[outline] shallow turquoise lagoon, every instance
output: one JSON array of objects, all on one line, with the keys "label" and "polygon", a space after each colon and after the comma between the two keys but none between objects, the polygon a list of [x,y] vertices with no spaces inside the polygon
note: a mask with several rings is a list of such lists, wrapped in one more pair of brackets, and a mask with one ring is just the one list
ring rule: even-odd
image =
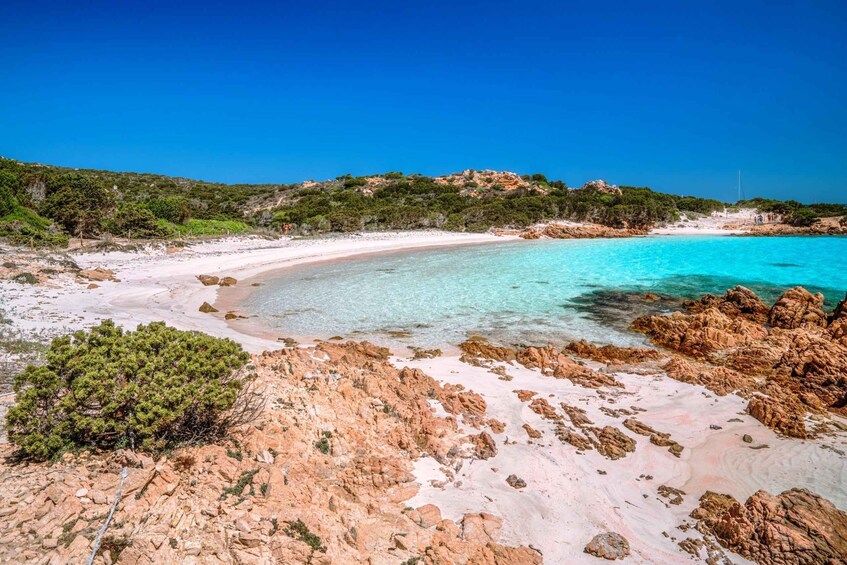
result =
[{"label": "shallow turquoise lagoon", "polygon": [[[560,343],[581,337],[598,343],[643,344],[643,338],[626,330],[630,320],[641,314],[676,310],[681,299],[695,298],[705,293],[720,293],[737,284],[748,286],[770,303],[784,290],[797,284],[824,295],[832,308],[847,292],[847,237],[685,237],[679,236],[604,240],[565,240],[519,241],[374,256],[289,270],[274,276],[247,298],[243,307],[263,324],[286,336],[329,338],[337,335],[390,345],[439,346],[458,343],[471,335],[483,335],[502,343]],[[646,292],[658,294],[660,299],[645,300]],[[409,337],[398,337],[398,332],[409,332]]]}]

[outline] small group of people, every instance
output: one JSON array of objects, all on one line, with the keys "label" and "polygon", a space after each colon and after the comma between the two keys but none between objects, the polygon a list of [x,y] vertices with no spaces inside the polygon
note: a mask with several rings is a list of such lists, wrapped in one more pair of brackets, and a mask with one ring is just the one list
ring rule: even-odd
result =
[{"label": "small group of people", "polygon": [[768,213],[766,214],[758,214],[755,218],[755,223],[757,224],[770,223],[774,223],[779,222],[781,218],[779,214],[773,213]]}]

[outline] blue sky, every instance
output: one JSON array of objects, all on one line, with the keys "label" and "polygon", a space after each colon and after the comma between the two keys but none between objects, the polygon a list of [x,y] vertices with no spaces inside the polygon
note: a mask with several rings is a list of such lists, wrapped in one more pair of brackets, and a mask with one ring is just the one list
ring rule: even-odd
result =
[{"label": "blue sky", "polygon": [[735,2],[498,2],[239,2],[19,2],[6,4],[0,22],[0,56],[4,62],[0,90],[0,156],[70,166],[163,173],[226,182],[286,182],[397,170],[435,175],[473,167],[541,172],[575,186],[599,177],[618,184],[646,185],[664,191],[734,199],[737,168],[743,169],[745,194],[814,201],[847,201],[847,2]]}]

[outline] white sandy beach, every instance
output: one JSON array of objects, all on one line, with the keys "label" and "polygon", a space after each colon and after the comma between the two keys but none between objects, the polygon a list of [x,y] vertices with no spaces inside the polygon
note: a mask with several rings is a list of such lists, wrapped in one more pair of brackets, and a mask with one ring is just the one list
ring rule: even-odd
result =
[{"label": "white sandy beach", "polygon": [[[844,457],[826,446],[847,451],[847,440],[840,436],[811,440],[783,439],[743,411],[747,402],[735,395],[719,397],[702,387],[678,382],[661,375],[614,374],[626,386],[623,391],[589,389],[513,364],[498,363],[514,380],[504,381],[487,369],[468,365],[454,356],[420,361],[398,360],[394,363],[412,366],[441,381],[461,385],[482,395],[488,406],[487,415],[507,424],[503,434],[493,434],[499,453],[488,460],[471,460],[456,472],[456,481],[442,488],[429,483],[446,479],[437,462],[428,457],[416,461],[416,474],[423,487],[409,505],[436,504],[449,519],[482,510],[504,518],[503,543],[530,545],[541,551],[547,563],[598,563],[595,557],[582,553],[585,542],[598,532],[613,531],[625,536],[633,549],[627,563],[691,563],[692,556],[680,550],[676,543],[697,534],[677,528],[684,523],[694,524],[689,515],[706,489],[732,495],[742,501],[761,488],[776,494],[794,487],[808,488],[843,508],[847,505],[847,489],[842,481],[847,469]],[[656,429],[668,433],[685,448],[679,459],[646,438],[623,430],[638,443],[634,453],[613,462],[593,450],[582,452],[556,438],[553,424],[532,411],[513,391],[530,389],[556,407],[561,402],[584,409],[587,416],[599,426],[620,424],[624,417],[610,417],[599,408],[644,408],[635,418]],[[661,484],[686,491],[683,503],[674,506],[656,492]],[[528,483],[518,491],[502,480],[513,473]],[[544,433],[542,439],[530,440],[522,428],[525,423]],[[745,433],[755,438],[751,445],[741,441]],[[744,559],[732,554],[733,563],[748,563]],[[709,429],[711,424],[722,426],[720,430]]]},{"label": "white sandy beach", "polygon": [[252,353],[278,347],[275,341],[240,333],[224,321],[223,314],[203,314],[198,309],[203,302],[215,303],[218,293],[235,292],[238,287],[203,286],[195,276],[203,274],[234,277],[241,280],[269,271],[316,262],[342,259],[358,255],[434,247],[501,242],[511,239],[487,234],[464,234],[445,232],[393,232],[361,234],[315,239],[296,239],[284,238],[273,240],[250,237],[232,238],[194,244],[170,254],[162,246],[152,246],[141,252],[76,252],[71,255],[80,267],[90,269],[101,267],[112,270],[119,282],[103,281],[94,289],[87,289],[88,284],[70,276],[58,277],[48,286],[21,285],[10,281],[0,281],[0,290],[6,315],[16,327],[31,335],[54,336],[94,325],[105,319],[112,319],[118,324],[131,329],[138,324],[161,320],[182,330],[198,330],[219,337],[229,337],[239,342]]}]

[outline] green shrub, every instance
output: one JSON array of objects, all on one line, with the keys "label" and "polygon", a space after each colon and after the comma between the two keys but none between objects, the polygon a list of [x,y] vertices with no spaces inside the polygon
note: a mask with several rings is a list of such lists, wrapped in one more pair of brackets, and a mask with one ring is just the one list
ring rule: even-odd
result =
[{"label": "green shrub", "polygon": [[25,284],[34,285],[39,283],[38,278],[30,272],[24,272],[12,277],[14,281],[20,284]]},{"label": "green shrub", "polygon": [[243,368],[250,357],[235,342],[195,332],[180,331],[159,322],[138,326],[135,331],[125,331],[108,319],[88,332],[82,331],[53,340],[46,356],[46,365],[28,367],[14,379],[17,404],[7,412],[6,423],[9,439],[19,447],[23,455],[36,459],[51,458],[64,450],[89,447],[107,449],[125,447],[156,451],[187,442],[208,441],[221,437],[229,428],[252,419],[261,407],[261,398],[252,388],[252,377],[244,375]]},{"label": "green shrub", "polygon": [[150,200],[146,204],[147,208],[154,214],[156,218],[166,220],[175,224],[185,224],[190,220],[191,214],[190,204],[185,198],[177,196],[172,196]]},{"label": "green shrub", "polygon": [[51,183],[46,201],[44,202],[43,213],[60,224],[66,231],[79,237],[95,235],[101,218],[115,207],[115,194],[99,178],[78,173],[67,173]]},{"label": "green shrub", "polygon": [[796,210],[790,214],[787,220],[787,223],[793,226],[802,227],[807,227],[812,225],[818,220],[818,216],[812,209],[804,207]]},{"label": "green shrub", "polygon": [[147,238],[161,236],[164,232],[158,224],[156,216],[146,207],[137,203],[124,203],[118,209],[113,216],[102,222],[102,228],[114,235],[135,238]]},{"label": "green shrub", "polygon": [[185,224],[176,224],[163,220],[159,220],[159,227],[167,233],[180,236],[208,236],[233,235],[246,233],[250,231],[250,226],[243,222],[235,220],[211,220],[191,219]]},{"label": "green shrub", "polygon": [[326,552],[326,548],[323,546],[321,538],[314,534],[302,520],[298,519],[294,521],[286,521],[287,526],[283,531],[287,536],[300,541],[306,544],[311,548],[313,552]]},{"label": "green shrub", "polygon": [[331,447],[330,443],[327,437],[321,437],[320,441],[315,442],[315,446],[321,453],[325,454],[329,454]]},{"label": "green shrub", "polygon": [[0,184],[0,218],[12,213],[17,206],[17,201],[9,188]]}]

